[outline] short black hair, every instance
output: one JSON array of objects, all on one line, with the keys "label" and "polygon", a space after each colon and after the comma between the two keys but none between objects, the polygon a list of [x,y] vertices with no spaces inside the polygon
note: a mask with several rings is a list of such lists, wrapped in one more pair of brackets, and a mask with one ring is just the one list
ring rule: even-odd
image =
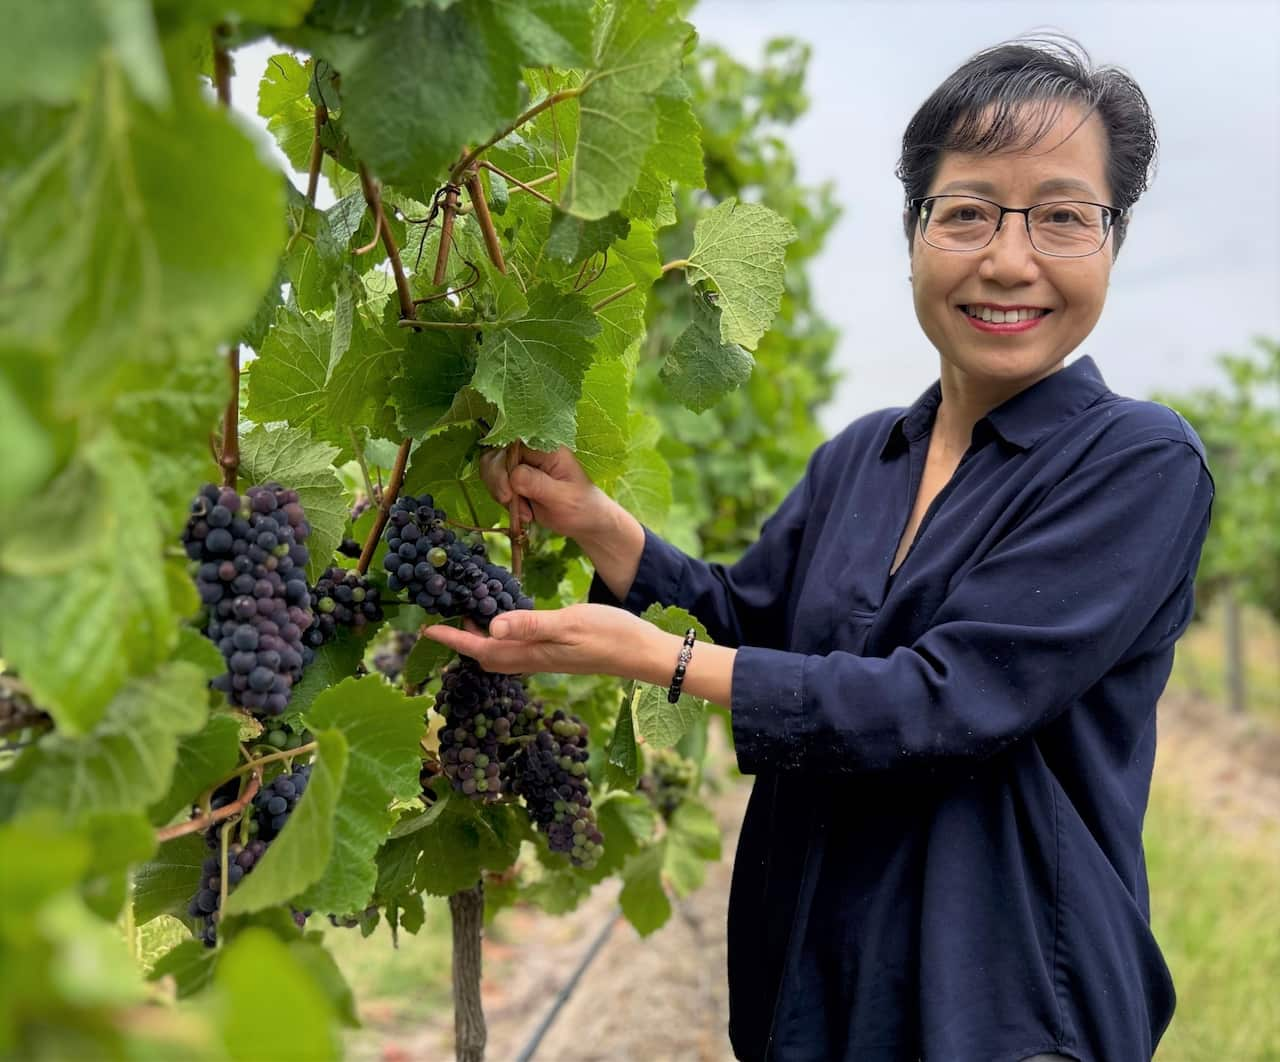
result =
[{"label": "short black hair", "polygon": [[[1082,44],[1065,34],[1051,33],[1036,37],[1020,37],[977,52],[947,78],[919,108],[907,126],[895,175],[903,182],[906,200],[926,195],[943,151],[995,154],[1022,142],[1026,134],[1019,122],[1021,108],[1030,103],[1047,103],[1040,126],[1031,133],[1030,145],[1040,142],[1068,102],[1082,105],[1086,118],[1096,111],[1105,129],[1109,147],[1106,171],[1112,206],[1129,209],[1147,188],[1153,173],[1158,140],[1149,103],[1134,79],[1118,66],[1095,68]],[[1118,254],[1129,220],[1127,215],[1114,224],[1113,258]],[[909,249],[913,244],[917,216],[908,207],[903,214]],[[981,121],[987,107],[995,107],[990,123]]]}]

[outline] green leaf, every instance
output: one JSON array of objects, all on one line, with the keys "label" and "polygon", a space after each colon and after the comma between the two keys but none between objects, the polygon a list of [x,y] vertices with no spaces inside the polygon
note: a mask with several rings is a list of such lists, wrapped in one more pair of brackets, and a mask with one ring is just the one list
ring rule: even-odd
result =
[{"label": "green leaf", "polygon": [[361,1024],[358,1018],[354,996],[334,958],[317,940],[305,939],[288,942],[289,950],[302,968],[307,970],[324,991],[332,1006],[339,1021],[348,1028],[358,1028]]},{"label": "green leaf", "polygon": [[293,689],[289,704],[289,712],[305,713],[318,695],[346,679],[354,677],[363,658],[367,645],[376,632],[368,625],[359,632],[340,625],[336,638],[315,651],[315,657],[305,669],[301,680]]},{"label": "green leaf", "polygon": [[625,366],[619,361],[597,362],[589,369],[584,379],[581,397],[577,407],[577,437],[573,449],[576,458],[590,479],[608,493],[614,481],[626,471],[629,440],[627,411],[631,382]]},{"label": "green leaf", "polygon": [[168,791],[162,799],[151,806],[149,814],[152,822],[158,825],[168,822],[180,809],[191,805],[199,795],[235,768],[239,757],[239,720],[231,714],[219,713],[211,716],[203,729],[182,739],[178,745],[175,769]]},{"label": "green leaf", "polygon": [[310,555],[307,571],[308,579],[313,582],[333,561],[334,552],[341,541],[349,516],[348,504],[340,482],[331,464],[338,451],[335,447],[314,441],[306,431],[293,428],[267,428],[259,426],[241,438],[241,474],[245,484],[260,484],[275,481],[298,492],[312,530],[306,542]]},{"label": "green leaf", "polygon": [[721,840],[719,827],[711,810],[697,801],[686,799],[676,810],[670,821],[665,839],[666,847],[665,866],[668,877],[677,893],[683,896],[700,887],[704,879],[706,863],[721,859]]},{"label": "green leaf", "polygon": [[330,375],[327,412],[330,422],[344,432],[353,427],[369,427],[371,435],[392,435],[395,431],[391,407],[390,380],[398,366],[409,339],[408,332],[395,326],[395,305],[388,303],[388,318],[370,323],[363,312],[355,314],[350,344]]},{"label": "green leaf", "polygon": [[248,369],[248,400],[245,410],[247,416],[257,423],[287,421],[292,428],[304,429],[322,438],[332,431],[326,412],[328,397],[326,391],[331,341],[331,324],[316,315],[279,306],[258,356]]},{"label": "green leaf", "polygon": [[662,842],[645,848],[628,860],[623,869],[622,875],[624,883],[618,898],[624,915],[641,936],[647,936],[666,923],[673,911],[662,882],[662,873],[666,846]]},{"label": "green leaf", "polygon": [[[617,241],[609,250],[608,262],[601,276],[591,283],[587,293],[594,307],[609,299],[596,313],[602,329],[595,343],[598,357],[604,359],[620,359],[643,338],[645,330],[645,314],[649,289],[661,273],[653,226],[647,222],[633,221],[626,239]],[[634,284],[633,290],[620,294]]]},{"label": "green leaf", "polygon": [[606,759],[611,769],[608,774],[610,785],[618,787],[635,788],[640,772],[639,754],[635,734],[631,700],[624,697],[612,738],[606,754]]},{"label": "green leaf", "polygon": [[158,960],[148,976],[148,980],[155,981],[170,975],[174,980],[177,998],[184,999],[201,990],[211,983],[217,965],[218,953],[207,947],[201,940],[186,940],[174,947]]},{"label": "green leaf", "polygon": [[307,788],[280,835],[273,840],[262,860],[228,898],[224,913],[228,916],[255,912],[281,904],[297,896],[319,879],[327,867],[334,844],[336,803],[347,771],[348,747],[345,737],[339,730],[315,731],[318,750]]},{"label": "green leaf", "polygon": [[523,63],[529,66],[583,67],[590,63],[592,44],[592,0],[490,0],[494,15],[520,50]]},{"label": "green leaf", "polygon": [[432,895],[446,896],[475,885],[484,870],[504,870],[516,860],[521,841],[529,832],[517,823],[516,816],[524,813],[499,805],[477,810],[469,800],[450,800],[444,812],[430,825],[404,838],[420,851],[414,883],[416,890]]},{"label": "green leaf", "polygon": [[198,668],[186,663],[169,663],[149,676],[130,680],[109,703],[102,719],[86,737],[75,739],[58,731],[46,737],[31,751],[32,767],[18,804],[21,809],[47,807],[58,810],[72,822],[98,812],[144,810],[168,791],[176,759],[178,736],[195,732],[203,724],[207,710],[206,680]]},{"label": "green leaf", "polygon": [[592,359],[591,340],[600,329],[587,303],[578,295],[562,294],[545,282],[530,291],[528,309],[523,318],[486,331],[472,385],[499,408],[499,418],[483,443],[498,447],[519,438],[535,449],[551,452],[563,444],[572,444],[576,435],[575,410],[584,374]]},{"label": "green leaf", "polygon": [[[36,535],[48,539],[48,523],[40,524],[42,505],[17,514],[23,523],[8,533],[12,535],[0,561],[11,573],[0,572],[0,640],[7,662],[22,674],[36,701],[52,714],[61,732],[69,736],[89,731],[129,674],[148,670],[168,655],[176,642],[179,618],[190,602],[191,584],[183,578],[181,599],[174,600],[161,558],[163,545],[154,507],[155,500],[141,471],[110,433],[103,433],[81,451],[81,460],[72,464],[51,489],[50,502],[61,506],[76,500],[61,493],[67,489],[94,489],[93,508],[74,517],[94,519],[85,530],[93,532],[82,553],[44,556],[36,544]],[[58,569],[43,575],[36,566],[28,578],[22,569],[42,563],[59,565]]]},{"label": "green leaf", "polygon": [[31,916],[48,898],[74,885],[88,868],[91,856],[91,846],[84,836],[63,830],[50,812],[42,812],[14,819],[0,826],[0,865],[6,869],[0,876],[0,931],[7,937],[27,936],[35,932]]},{"label": "green leaf", "polygon": [[660,371],[660,376],[674,399],[698,414],[714,405],[726,394],[738,388],[750,377],[754,364],[752,356],[739,345],[722,341],[721,311],[704,296],[695,296],[692,320],[676,339]]},{"label": "green leaf", "polygon": [[266,120],[268,129],[295,170],[303,172],[308,171],[314,131],[314,107],[308,95],[312,63],[308,60],[305,64],[287,51],[270,56],[259,84],[257,113]]},{"label": "green leaf", "polygon": [[420,792],[419,774],[421,763],[418,742],[425,729],[421,702],[404,695],[375,675],[360,679],[348,679],[318,696],[306,716],[310,727],[339,731],[346,739],[348,750],[347,768],[338,800],[331,855],[322,877],[299,898],[299,906],[339,914],[364,908],[372,895],[376,879],[373,855],[387,837],[396,818],[389,809],[392,800],[410,800]]},{"label": "green leaf", "polygon": [[[405,434],[415,437],[425,435],[448,413],[458,394],[472,379],[476,355],[482,348],[476,341],[474,332],[460,329],[412,331],[408,336],[400,360],[399,374],[391,381],[391,400],[396,408],[398,425]],[[451,316],[442,310],[420,314],[423,319],[449,320]]]},{"label": "green leaf", "polygon": [[209,853],[201,833],[192,833],[161,844],[152,858],[135,869],[133,898],[135,918],[138,925],[142,925],[163,914],[186,917],[186,908],[200,881],[202,863]]},{"label": "green leaf", "polygon": [[700,124],[693,108],[688,87],[681,77],[673,77],[663,85],[655,100],[658,120],[656,138],[644,166],[689,188],[705,188],[704,160]]},{"label": "green leaf", "polygon": [[[465,473],[482,431],[474,423],[462,423],[437,431],[424,439],[413,452],[402,493],[419,498],[428,493],[432,497],[435,505],[456,519],[470,522],[471,513],[468,498],[475,504],[480,526],[495,526],[506,509],[495,502],[476,476],[466,477]],[[461,485],[467,481],[470,489],[466,495]]]},{"label": "green leaf", "polygon": [[5,254],[0,257],[0,335],[43,352],[53,370],[61,414],[71,416],[86,410],[110,410],[125,382],[145,378],[139,366],[166,371],[178,360],[201,360],[250,321],[275,272],[283,237],[283,183],[259,156],[257,146],[225,113],[200,97],[194,84],[176,87],[173,107],[157,110],[132,97],[115,63],[101,63],[81,107],[66,113],[42,155],[0,191],[0,214],[5,217]]},{"label": "green leaf", "polygon": [[289,210],[290,236],[285,264],[293,295],[300,309],[322,311],[334,304],[334,282],[347,267],[346,242],[340,242],[331,229],[327,214],[313,207],[290,185],[290,206]]},{"label": "green leaf", "polygon": [[632,409],[629,419],[630,439],[626,470],[614,485],[612,496],[641,522],[656,527],[664,524],[672,504],[673,494],[671,469],[655,445],[661,429],[652,415]]},{"label": "green leaf", "polygon": [[450,648],[428,638],[419,638],[409,653],[404,666],[404,679],[413,686],[423,685],[447,663],[454,653]]},{"label": "green leaf", "polygon": [[[325,35],[309,41],[310,48],[332,62],[342,73],[343,124],[356,154],[384,179],[411,187],[423,183],[434,185],[447,166],[457,161],[462,145],[483,142],[503,121],[516,115],[520,57],[502,27],[492,20],[486,4],[456,4],[443,11],[433,6],[410,8],[395,18],[379,22],[365,36]],[[386,85],[397,84],[397,93],[387,94]]]},{"label": "green leaf", "polygon": [[610,9],[597,40],[595,65],[579,101],[580,115],[577,149],[566,192],[565,210],[583,218],[601,218],[617,208],[640,175],[643,163],[656,135],[657,121],[654,94],[678,68],[692,28],[678,17],[676,0],[660,0],[652,5],[644,0],[619,0]]},{"label": "green leaf", "polygon": [[[45,482],[54,465],[54,452],[51,438],[24,406],[19,396],[4,378],[0,376],[0,452],[5,453],[5,475],[0,478],[0,509],[16,513],[18,504]],[[0,566],[5,551],[0,547]]]},{"label": "green leaf", "polygon": [[[264,928],[250,927],[238,935],[223,950],[215,976],[221,1002],[218,1026],[231,1059],[258,1062],[264,1059],[315,1062],[340,1059],[341,1049],[336,1030],[337,1016],[323,977],[309,967],[310,951],[298,952]],[[264,977],[269,977],[270,1006],[264,1006]],[[246,885],[262,872],[256,868]],[[289,1015],[287,1023],[279,1020],[281,1014]]]},{"label": "green leaf", "polygon": [[111,47],[136,93],[153,105],[163,108],[169,101],[169,84],[149,5],[143,0],[123,0],[107,5],[87,5],[77,0],[51,0],[37,4],[17,4],[6,9],[6,32],[0,39],[0,106],[17,100],[36,99],[49,103],[73,103],[102,52]]},{"label": "green leaf", "polygon": [[622,213],[613,212],[600,219],[586,220],[566,213],[554,206],[545,251],[548,258],[570,264],[580,262],[610,247],[616,241],[627,237],[631,222]]},{"label": "green leaf", "polygon": [[787,220],[768,208],[757,204],[740,204],[730,197],[704,215],[695,226],[693,247],[686,269],[686,279],[691,285],[706,279],[720,292],[721,337],[725,343],[737,343],[752,351],[770,326],[779,308],[784,287],[785,249],[797,236],[795,229]]},{"label": "green leaf", "polygon": [[638,794],[615,791],[607,794],[595,805],[600,829],[605,838],[604,852],[590,876],[600,881],[620,871],[628,859],[653,837],[658,819],[657,813],[647,798]]}]

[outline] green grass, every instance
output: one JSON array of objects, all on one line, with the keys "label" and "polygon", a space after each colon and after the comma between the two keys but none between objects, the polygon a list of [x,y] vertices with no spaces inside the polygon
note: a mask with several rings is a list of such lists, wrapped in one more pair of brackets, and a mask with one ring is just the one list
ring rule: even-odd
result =
[{"label": "green grass", "polygon": [[1156,1062],[1257,1062],[1280,1059],[1280,1007],[1277,1002],[1280,980],[1280,852],[1247,850],[1241,842],[1223,835],[1220,828],[1194,810],[1182,790],[1167,783],[1154,786],[1144,832],[1149,874],[1154,932],[1172,971],[1179,1001],[1173,1021],[1156,1055]]}]

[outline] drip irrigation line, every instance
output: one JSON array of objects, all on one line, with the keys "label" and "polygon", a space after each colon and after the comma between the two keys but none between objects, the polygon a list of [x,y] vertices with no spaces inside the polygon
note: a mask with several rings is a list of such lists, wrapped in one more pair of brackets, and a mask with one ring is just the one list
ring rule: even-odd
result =
[{"label": "drip irrigation line", "polygon": [[516,1062],[530,1062],[546,1034],[550,1029],[564,1004],[569,1000],[582,976],[603,946],[621,916],[621,909],[616,909],[603,926],[579,963],[573,974],[557,994],[541,1022],[517,1057]]}]

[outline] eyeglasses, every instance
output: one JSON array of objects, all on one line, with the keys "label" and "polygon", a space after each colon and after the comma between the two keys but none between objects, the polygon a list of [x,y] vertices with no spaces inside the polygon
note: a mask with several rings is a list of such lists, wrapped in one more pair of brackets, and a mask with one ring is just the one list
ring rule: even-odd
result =
[{"label": "eyeglasses", "polygon": [[1011,208],[974,196],[941,195],[909,199],[909,206],[916,214],[922,239],[932,247],[949,251],[975,251],[987,246],[1000,228],[1007,213],[1023,214],[1031,245],[1040,253],[1060,257],[1084,257],[1100,251],[1115,221],[1123,217],[1128,210],[1095,203],[1071,201],[1042,203],[1026,208]]}]

